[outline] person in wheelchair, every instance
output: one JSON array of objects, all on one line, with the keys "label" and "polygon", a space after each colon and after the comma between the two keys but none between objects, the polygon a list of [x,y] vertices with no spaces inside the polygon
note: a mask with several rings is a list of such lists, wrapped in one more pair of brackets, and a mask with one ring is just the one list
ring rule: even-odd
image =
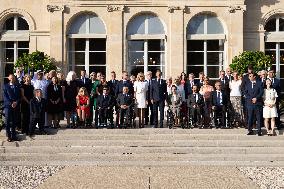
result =
[{"label": "person in wheelchair", "polygon": [[202,112],[204,104],[204,100],[203,95],[202,96],[199,92],[198,86],[197,85],[193,85],[192,88],[192,94],[188,95],[187,104],[188,109],[189,107],[189,113],[190,119],[192,122],[192,126],[194,127],[198,126],[202,126],[202,122],[201,120],[202,116]]},{"label": "person in wheelchair", "polygon": [[[130,93],[129,95],[129,90],[127,86],[124,86],[123,89],[123,93],[120,93],[117,98],[117,104],[119,108],[119,128],[123,127],[122,126],[126,127],[125,124],[128,124],[131,119],[130,115],[131,115],[133,108],[132,108],[134,104],[133,97]],[[127,123],[123,122],[126,121],[127,121]]]},{"label": "person in wheelchair", "polygon": [[108,121],[109,119],[111,128],[115,127],[114,126],[113,121],[113,108],[115,104],[114,98],[109,94],[109,88],[107,87],[103,87],[102,92],[97,98],[97,105],[96,103],[98,113],[99,115],[99,124],[107,126],[107,119]]},{"label": "person in wheelchair", "polygon": [[181,94],[177,92],[177,88],[174,84],[171,88],[172,94],[168,95],[167,102],[168,107],[169,105],[169,110],[173,112],[174,118],[174,125],[176,125],[180,124],[180,108],[182,104],[182,98]]},{"label": "person in wheelchair", "polygon": [[[214,124],[216,128],[220,127],[220,126],[224,128],[226,125],[226,114],[228,102],[228,99],[225,92],[223,91],[222,90],[222,86],[220,81],[215,82],[215,86],[216,90],[212,93],[212,108],[214,115]],[[220,120],[218,123],[218,118],[220,118]]]}]

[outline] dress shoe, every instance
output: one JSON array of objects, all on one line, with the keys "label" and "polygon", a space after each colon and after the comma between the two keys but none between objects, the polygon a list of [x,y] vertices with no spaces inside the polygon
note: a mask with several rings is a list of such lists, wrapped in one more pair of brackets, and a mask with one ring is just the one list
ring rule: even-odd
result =
[{"label": "dress shoe", "polygon": [[262,133],[260,132],[258,132],[258,136],[262,136]]},{"label": "dress shoe", "polygon": [[10,138],[8,138],[7,140],[8,142],[12,142],[14,141]]},{"label": "dress shoe", "polygon": [[248,135],[253,135],[255,134],[251,131],[246,134]]}]

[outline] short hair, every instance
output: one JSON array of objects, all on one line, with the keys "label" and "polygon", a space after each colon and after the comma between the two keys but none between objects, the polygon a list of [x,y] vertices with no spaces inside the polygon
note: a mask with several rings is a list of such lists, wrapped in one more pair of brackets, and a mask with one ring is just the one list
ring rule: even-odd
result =
[{"label": "short hair", "polygon": [[216,81],[215,84],[216,85],[217,84],[221,84],[221,82],[220,81]]},{"label": "short hair", "polygon": [[223,70],[222,69],[219,73],[221,74],[222,73],[227,73]]},{"label": "short hair", "polygon": [[194,73],[189,73],[188,76],[195,76]]},{"label": "short hair", "polygon": [[249,64],[251,65],[248,65],[248,69],[253,70],[253,65]]},{"label": "short hair", "polygon": [[114,73],[115,75],[115,71],[111,71],[111,75],[112,74]]},{"label": "short hair", "polygon": [[173,88],[177,89],[177,86],[176,85],[172,85],[171,88],[172,89]]},{"label": "short hair", "polygon": [[127,73],[129,72],[126,71],[122,71],[122,74]]}]

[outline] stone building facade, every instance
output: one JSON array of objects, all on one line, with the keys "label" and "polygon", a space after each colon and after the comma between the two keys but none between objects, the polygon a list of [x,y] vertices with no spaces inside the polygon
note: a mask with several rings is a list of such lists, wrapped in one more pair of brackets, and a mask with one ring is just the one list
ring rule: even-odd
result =
[{"label": "stone building facade", "polygon": [[232,58],[245,50],[261,50],[276,57],[274,63],[278,77],[284,78],[284,0],[130,0],[109,1],[99,0],[0,0],[0,75],[2,79],[12,72],[14,63],[24,52],[32,52],[36,50],[43,51],[54,58],[58,67],[66,74],[69,70],[74,70],[78,73],[81,68],[90,71],[109,73],[115,71],[120,79],[121,70],[126,70],[133,74],[142,71],[161,69],[165,77],[178,75],[182,72],[191,73],[205,72],[210,78],[217,78],[219,70],[226,69],[231,62]]}]

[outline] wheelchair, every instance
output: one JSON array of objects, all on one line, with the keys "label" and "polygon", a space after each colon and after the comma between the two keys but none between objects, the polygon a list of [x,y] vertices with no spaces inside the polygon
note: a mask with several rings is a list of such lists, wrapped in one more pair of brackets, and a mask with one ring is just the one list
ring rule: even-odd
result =
[{"label": "wheelchair", "polygon": [[[201,129],[204,128],[204,122],[203,107],[200,107],[200,115],[196,115],[196,116],[200,116],[199,121],[198,123],[198,119],[195,123],[194,120],[192,119],[194,119],[190,108],[187,108],[187,114],[186,116],[188,121],[186,122],[187,124],[186,123],[186,128],[197,128]],[[197,117],[196,118],[197,120]]]},{"label": "wheelchair", "polygon": [[[212,111],[212,115],[211,113],[212,119],[211,126],[214,128],[227,128],[225,129],[233,128],[234,126],[233,112],[227,105],[225,108],[225,123],[222,123],[222,118],[223,114],[222,111],[217,114],[218,115],[215,115],[215,111]],[[215,124],[215,116],[218,116],[217,117],[217,121]]]},{"label": "wheelchair", "polygon": [[[171,129],[175,126],[180,127],[184,129],[186,127],[187,119],[186,112],[183,111],[182,107],[179,108],[180,113],[179,117],[176,117],[175,114],[169,106],[166,112],[166,124],[169,129]],[[179,118],[180,123],[178,124],[175,123],[177,118],[178,120]]]},{"label": "wheelchair", "polygon": [[[98,126],[97,124],[96,128],[114,128],[114,121],[113,112],[113,108],[108,109],[102,108],[100,108],[96,110],[96,112],[98,115]],[[105,112],[102,112],[103,111]]]},{"label": "wheelchair", "polygon": [[71,123],[72,128],[91,128],[92,126],[92,118],[90,117],[85,119],[87,120],[84,122],[80,122],[79,117],[80,116],[78,116],[76,111],[72,111],[71,118],[72,125]]},{"label": "wheelchair", "polygon": [[[120,128],[125,128],[123,129],[132,128],[136,128],[136,120],[135,122],[136,114],[136,110],[135,106],[130,106],[126,111],[125,109],[126,113],[125,111],[123,118],[121,119],[122,114],[121,116],[120,111],[121,111],[120,107],[117,111],[117,116],[119,117],[118,121],[120,122],[119,123],[117,127]],[[123,120],[123,123],[122,123],[119,121]]]}]

